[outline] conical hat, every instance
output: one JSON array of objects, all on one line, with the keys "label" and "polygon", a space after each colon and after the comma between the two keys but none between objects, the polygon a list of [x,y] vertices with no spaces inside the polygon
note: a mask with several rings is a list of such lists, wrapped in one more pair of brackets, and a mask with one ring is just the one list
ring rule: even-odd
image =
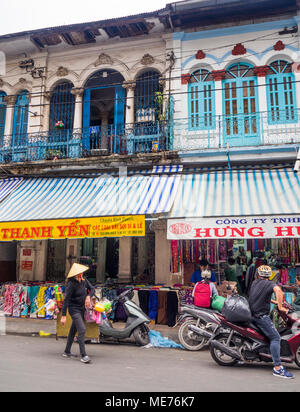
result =
[{"label": "conical hat", "polygon": [[89,267],[76,263],[74,263],[71,268],[68,274],[67,279],[74,277],[89,270]]}]

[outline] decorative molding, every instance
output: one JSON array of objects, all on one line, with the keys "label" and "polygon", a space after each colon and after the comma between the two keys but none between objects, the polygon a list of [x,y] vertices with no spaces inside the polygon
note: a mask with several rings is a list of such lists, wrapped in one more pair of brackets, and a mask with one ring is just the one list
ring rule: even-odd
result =
[{"label": "decorative molding", "polygon": [[68,75],[69,74],[69,70],[68,69],[63,67],[64,66],[60,66],[57,71],[56,74],[57,77],[63,77]]},{"label": "decorative molding", "polygon": [[182,74],[181,77],[181,84],[183,85],[187,85],[190,81],[191,76],[188,72],[187,74]]},{"label": "decorative molding", "polygon": [[273,47],[275,51],[281,51],[285,49],[285,45],[280,39]]},{"label": "decorative molding", "polygon": [[226,70],[214,70],[216,71],[212,71],[211,73],[215,81],[221,81],[225,78],[226,74]]},{"label": "decorative molding", "polygon": [[141,60],[141,64],[144,66],[148,66],[154,63],[155,61],[154,57],[149,54],[145,54],[142,58]]},{"label": "decorative molding", "polygon": [[82,97],[84,93],[84,88],[77,88],[75,87],[71,89],[71,94],[77,97]]},{"label": "decorative molding", "polygon": [[101,54],[100,54],[98,58],[94,64],[95,67],[97,67],[101,65],[112,65],[114,64],[114,60],[107,54],[103,53]]},{"label": "decorative molding", "polygon": [[263,66],[258,66],[254,67],[254,74],[258,77],[264,77],[266,76],[269,69],[269,66],[267,65]]},{"label": "decorative molding", "polygon": [[205,59],[206,58],[206,54],[202,51],[204,50],[199,50],[196,55],[196,59],[199,60]]},{"label": "decorative molding", "polygon": [[46,91],[45,93],[44,91],[44,96],[47,101],[50,101],[52,96],[52,92],[48,91]]},{"label": "decorative molding", "polygon": [[247,52],[246,48],[240,43],[239,43],[233,48],[232,53],[232,55],[235,56],[245,55]]},{"label": "decorative molding", "polygon": [[9,106],[14,106],[16,102],[17,98],[17,96],[15,95],[7,95],[9,96],[4,96],[3,101]]},{"label": "decorative molding", "polygon": [[127,80],[129,81],[124,81],[122,85],[123,88],[129,90],[134,90],[136,86],[136,82],[132,80]]},{"label": "decorative molding", "polygon": [[1,78],[0,80],[0,87],[3,87],[4,86],[4,82]]}]

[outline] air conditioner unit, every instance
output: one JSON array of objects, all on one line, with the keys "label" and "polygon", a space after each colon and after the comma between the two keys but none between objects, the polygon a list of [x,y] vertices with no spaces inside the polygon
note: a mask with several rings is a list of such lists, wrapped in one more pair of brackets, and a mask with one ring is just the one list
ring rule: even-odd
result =
[{"label": "air conditioner unit", "polygon": [[299,172],[300,168],[300,149],[299,149],[297,158],[294,168],[294,172]]}]

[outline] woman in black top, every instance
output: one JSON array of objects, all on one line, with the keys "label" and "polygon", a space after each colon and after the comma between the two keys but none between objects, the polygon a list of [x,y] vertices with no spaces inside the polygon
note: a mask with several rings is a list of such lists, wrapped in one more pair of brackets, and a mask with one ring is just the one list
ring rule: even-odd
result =
[{"label": "woman in black top", "polygon": [[65,298],[62,311],[62,316],[61,321],[62,325],[66,325],[66,315],[68,310],[73,322],[68,336],[66,348],[63,356],[68,358],[74,356],[71,352],[71,348],[74,341],[75,335],[78,331],[78,340],[81,356],[81,361],[84,363],[89,363],[90,359],[87,355],[85,349],[85,341],[84,341],[86,329],[84,319],[85,308],[90,308],[91,298],[94,294],[94,288],[87,279],[83,278],[83,273],[87,271],[90,268],[74,263],[67,277],[67,284]]}]

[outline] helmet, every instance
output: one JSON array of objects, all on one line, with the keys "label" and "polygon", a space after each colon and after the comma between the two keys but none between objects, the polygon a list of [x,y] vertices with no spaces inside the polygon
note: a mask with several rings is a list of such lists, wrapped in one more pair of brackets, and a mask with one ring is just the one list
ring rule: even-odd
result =
[{"label": "helmet", "polygon": [[211,279],[211,271],[209,270],[205,270],[201,272],[201,276],[203,279],[207,279],[207,280]]},{"label": "helmet", "polygon": [[265,278],[270,278],[272,274],[272,270],[271,267],[264,265],[262,266],[261,266],[257,269],[258,271],[258,275]]}]

